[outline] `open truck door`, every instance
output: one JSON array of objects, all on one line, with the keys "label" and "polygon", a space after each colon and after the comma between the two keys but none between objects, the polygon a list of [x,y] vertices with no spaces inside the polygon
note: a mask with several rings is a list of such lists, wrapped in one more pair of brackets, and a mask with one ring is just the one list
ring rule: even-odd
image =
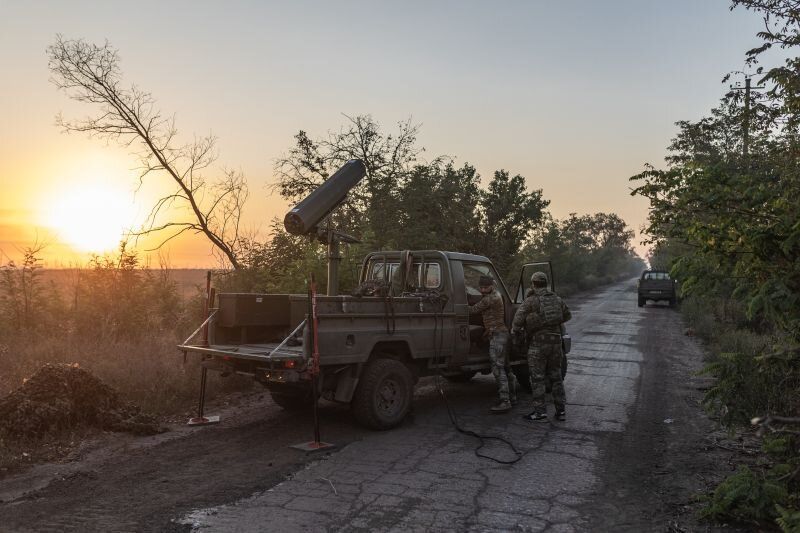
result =
[{"label": "open truck door", "polygon": [[515,299],[515,304],[520,304],[524,301],[526,292],[532,287],[530,281],[532,274],[538,271],[544,272],[547,276],[548,280],[548,287],[551,291],[556,292],[553,270],[551,261],[544,261],[524,264],[521,270],[518,286]]},{"label": "open truck door", "polygon": [[[515,294],[514,309],[516,310],[524,300],[528,291],[531,287],[531,277],[534,272],[544,272],[547,276],[549,290],[557,293],[553,266],[551,260],[537,262],[527,263],[522,266],[517,290]],[[564,324],[561,325],[562,347],[562,354],[561,369],[562,379],[565,378],[567,367],[567,355],[571,349],[571,338],[567,332]],[[526,389],[530,390],[530,385],[528,369],[525,365],[513,367],[518,379]],[[550,385],[548,382],[547,387],[549,393]]]}]

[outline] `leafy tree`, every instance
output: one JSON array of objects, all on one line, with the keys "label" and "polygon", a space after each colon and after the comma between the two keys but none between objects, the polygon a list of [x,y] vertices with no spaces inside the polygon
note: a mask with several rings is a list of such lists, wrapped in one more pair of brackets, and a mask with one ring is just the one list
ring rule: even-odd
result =
[{"label": "leafy tree", "polygon": [[532,237],[525,246],[522,255],[525,260],[552,260],[557,276],[557,284],[559,292],[570,293],[580,289],[588,289],[601,284],[631,277],[642,270],[644,263],[633,251],[631,244],[634,234],[616,214],[599,213],[579,216],[573,213],[564,220],[556,220],[549,216],[541,226],[535,230]]},{"label": "leafy tree", "polygon": [[541,222],[543,218],[544,209],[549,205],[549,201],[544,199],[542,189],[527,191],[524,178],[520,175],[510,176],[508,171],[498,170],[482,195],[481,204],[484,219],[483,226],[483,250],[493,261],[503,277],[509,275],[510,269],[524,242]]},{"label": "leafy tree", "polygon": [[359,159],[364,162],[367,173],[361,183],[351,191],[344,203],[334,214],[334,225],[337,229],[363,236],[363,229],[368,226],[372,231],[367,233],[371,246],[377,250],[388,244],[391,225],[386,209],[395,202],[396,187],[402,177],[415,163],[423,148],[416,147],[416,137],[420,127],[409,120],[398,123],[396,134],[384,134],[379,125],[370,115],[360,115],[353,117],[345,116],[349,122],[338,132],[331,132],[324,138],[313,140],[302,130],[295,137],[295,146],[276,163],[275,170],[278,179],[274,185],[284,199],[296,202],[302,199],[315,189],[347,161],[351,159]]},{"label": "leafy tree", "polygon": [[274,218],[271,224],[270,236],[265,243],[250,239],[243,241],[241,255],[241,268],[231,272],[217,272],[218,286],[222,291],[235,292],[286,293],[304,293],[307,289],[305,285],[309,273],[313,272],[320,283],[320,291],[324,291],[326,278],[324,249],[318,242],[307,237],[291,235],[284,230],[282,222]]},{"label": "leafy tree", "polygon": [[481,198],[478,175],[472,165],[466,164],[457,169],[451,161],[444,163],[438,160],[428,165],[417,165],[405,175],[396,193],[397,201],[387,208],[397,212],[396,221],[389,230],[392,246],[401,249],[437,249],[479,253],[481,249],[482,239],[478,209]]},{"label": "leafy tree", "polygon": [[[768,89],[747,103],[740,92],[727,93],[710,115],[696,122],[681,121],[664,170],[650,166],[631,179],[638,183],[633,192],[648,199],[651,206],[647,229],[658,256],[671,261],[673,273],[684,280],[683,289],[701,310],[697,315],[713,313],[714,327],[710,338],[721,351],[706,370],[718,379],[706,396],[706,403],[717,408],[727,424],[749,424],[749,419],[767,413],[755,420],[779,419],[788,424],[800,421],[800,263],[800,213],[797,202],[800,192],[797,137],[800,124],[800,58],[789,57],[784,64],[767,70],[755,69]],[[778,519],[787,530],[795,527],[800,489],[800,444],[796,430],[783,427],[769,430],[787,436],[781,452],[770,457],[757,472],[741,471],[718,486],[708,510],[711,516],[744,519]],[[733,4],[763,14],[766,29],[758,34],[764,43],[746,53],[749,66],[754,68],[763,53],[775,45],[788,50],[800,44],[800,5],[794,0],[733,0]],[[740,308],[745,308],[747,321],[736,318]]]}]

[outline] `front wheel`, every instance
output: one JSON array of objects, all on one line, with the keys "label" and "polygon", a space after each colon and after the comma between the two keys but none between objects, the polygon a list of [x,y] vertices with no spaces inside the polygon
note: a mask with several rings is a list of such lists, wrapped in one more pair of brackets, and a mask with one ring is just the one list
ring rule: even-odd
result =
[{"label": "front wheel", "polygon": [[405,364],[393,359],[376,359],[368,364],[362,375],[352,403],[353,414],[358,422],[372,429],[383,430],[393,428],[400,424],[410,410],[413,393],[413,377],[411,372]]}]

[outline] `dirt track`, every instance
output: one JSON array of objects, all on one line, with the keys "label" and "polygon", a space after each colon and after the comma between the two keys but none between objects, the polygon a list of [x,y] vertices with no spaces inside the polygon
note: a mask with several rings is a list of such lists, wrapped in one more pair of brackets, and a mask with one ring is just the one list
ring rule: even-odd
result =
[{"label": "dirt track", "polygon": [[[555,530],[694,531],[707,529],[692,517],[694,494],[725,473],[727,455],[710,443],[711,424],[697,407],[705,381],[691,376],[701,365],[700,349],[685,334],[678,312],[662,307],[637,308],[630,282],[571,301],[575,317],[569,328],[575,340],[567,382],[568,422],[532,427],[518,418],[527,410],[526,399],[507,418],[488,415],[485,408],[492,400],[493,382],[486,376],[465,385],[447,385],[449,397],[464,422],[472,428],[506,435],[525,452],[524,461],[507,468],[474,457],[475,440],[453,432],[431,380],[423,381],[415,399],[413,416],[399,429],[377,434],[355,427],[347,409],[327,403],[322,409],[324,439],[338,444],[327,461],[289,449],[287,445],[310,440],[310,417],[286,414],[265,395],[248,397],[243,406],[223,412],[223,424],[200,429],[179,428],[154,438],[109,434],[69,465],[46,465],[0,482],[0,529],[11,531],[81,531],[250,530],[254,531],[399,529],[458,530]],[[291,506],[303,498],[305,486],[311,499],[300,510]],[[463,485],[449,500],[445,498],[455,482]],[[404,481],[375,483],[393,476]],[[285,512],[287,521],[275,519]],[[508,450],[492,448],[499,455]]]}]

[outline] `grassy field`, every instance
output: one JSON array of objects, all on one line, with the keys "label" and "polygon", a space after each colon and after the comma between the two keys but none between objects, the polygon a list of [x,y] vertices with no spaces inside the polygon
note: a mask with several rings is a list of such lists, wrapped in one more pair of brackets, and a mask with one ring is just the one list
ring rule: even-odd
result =
[{"label": "grassy field", "polygon": [[[45,363],[76,363],[94,374],[145,410],[159,414],[183,412],[195,403],[199,382],[199,367],[196,356],[190,356],[185,364],[182,352],[176,348],[202,321],[203,298],[207,270],[195,269],[150,270],[138,268],[122,269],[107,266],[103,268],[37,270],[32,276],[20,270],[4,271],[0,284],[0,397],[6,396]],[[214,378],[209,380],[209,395],[222,388],[239,389],[248,381],[241,379],[222,380]]]}]

